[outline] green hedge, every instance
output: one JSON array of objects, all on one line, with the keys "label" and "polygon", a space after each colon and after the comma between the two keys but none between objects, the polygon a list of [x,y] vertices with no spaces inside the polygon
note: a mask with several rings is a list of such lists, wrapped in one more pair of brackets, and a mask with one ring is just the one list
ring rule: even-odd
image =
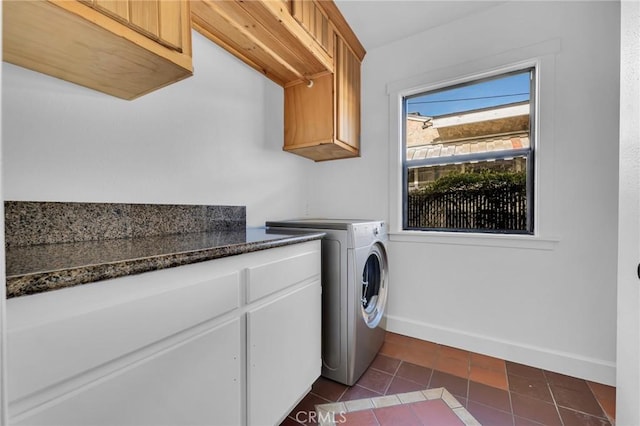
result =
[{"label": "green hedge", "polygon": [[455,172],[443,177],[439,178],[422,188],[410,191],[410,195],[415,196],[426,196],[444,193],[469,191],[488,190],[510,189],[521,188],[526,191],[526,171],[520,171],[515,172],[509,171],[495,171],[486,169],[478,172]]}]

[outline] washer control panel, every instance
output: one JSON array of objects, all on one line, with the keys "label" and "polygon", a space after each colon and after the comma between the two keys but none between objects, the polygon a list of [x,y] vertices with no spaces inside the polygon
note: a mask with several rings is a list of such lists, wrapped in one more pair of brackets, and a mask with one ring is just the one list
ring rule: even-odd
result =
[{"label": "washer control panel", "polygon": [[374,222],[366,222],[354,224],[353,225],[354,248],[366,246],[377,240],[387,240],[387,233],[385,223],[382,221],[376,221]]}]

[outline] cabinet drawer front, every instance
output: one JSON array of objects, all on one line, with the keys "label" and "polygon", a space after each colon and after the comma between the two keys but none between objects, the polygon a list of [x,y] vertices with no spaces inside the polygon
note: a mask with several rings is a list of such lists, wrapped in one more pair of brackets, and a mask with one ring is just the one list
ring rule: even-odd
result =
[{"label": "cabinet drawer front", "polygon": [[[102,286],[98,283],[88,286],[13,299],[7,303],[8,335],[9,392],[12,402],[112,361],[123,363],[118,358],[125,356],[230,311],[240,306],[239,273],[235,272],[207,279],[201,275],[191,278],[191,282],[183,283],[177,281],[175,287],[161,288],[157,283],[174,282],[178,279],[174,271],[159,271],[146,274],[113,280]],[[96,299],[105,298],[104,289],[138,292],[137,296],[98,307]],[[39,308],[47,322],[29,321],[30,317],[37,316]],[[138,290],[147,285],[156,289],[148,292]],[[94,308],[82,311],[85,304]]]},{"label": "cabinet drawer front", "polygon": [[253,267],[247,269],[247,302],[250,303],[266,296],[320,274],[320,251],[313,251]]}]

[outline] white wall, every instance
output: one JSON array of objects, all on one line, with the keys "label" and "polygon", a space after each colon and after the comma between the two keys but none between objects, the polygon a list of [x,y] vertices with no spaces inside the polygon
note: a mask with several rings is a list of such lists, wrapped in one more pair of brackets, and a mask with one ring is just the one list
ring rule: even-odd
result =
[{"label": "white wall", "polygon": [[[6,350],[6,286],[1,284],[0,289],[0,426],[4,426],[8,424],[7,399]],[[0,282],[6,282],[5,261],[5,250],[4,223],[0,230]],[[0,138],[0,171],[4,165],[2,151],[2,138]],[[3,180],[2,173],[0,173],[0,200],[2,199],[3,191]],[[4,204],[0,202],[0,217],[4,217]],[[0,113],[0,134],[2,130],[2,118]],[[0,32],[0,44],[2,41],[2,30]],[[0,19],[0,30],[1,30],[3,21]],[[2,78],[2,71],[0,68],[0,81]],[[0,8],[0,18],[2,17],[2,8]]]},{"label": "white wall", "polygon": [[640,1],[621,1],[621,74],[620,119],[620,157],[618,271],[617,363],[616,402],[616,425],[640,425],[640,419],[640,332],[640,286],[638,264],[640,260],[640,91],[640,11]]},{"label": "white wall", "polygon": [[125,101],[6,63],[2,64],[3,139],[5,199],[14,200],[207,204],[246,205],[248,225],[261,227],[266,219],[278,219],[302,215],[305,211],[307,168],[312,162],[282,151],[283,137],[283,89],[197,33],[193,31],[194,76],[132,101]]},{"label": "white wall", "polygon": [[389,145],[398,142],[390,137],[387,84],[421,74],[474,61],[558,38],[562,48],[555,60],[555,90],[547,104],[555,108],[554,121],[541,123],[541,134],[552,135],[554,146],[545,148],[553,154],[553,169],[541,167],[550,192],[544,195],[550,202],[540,207],[545,229],[555,231],[545,237],[559,240],[547,250],[408,242],[393,236],[390,245],[390,289],[387,324],[390,330],[610,384],[615,383],[616,337],[616,285],[619,41],[619,6],[618,2],[507,2],[486,11],[367,52],[363,70],[362,158],[325,163],[315,168],[311,186],[310,215],[389,218]]}]

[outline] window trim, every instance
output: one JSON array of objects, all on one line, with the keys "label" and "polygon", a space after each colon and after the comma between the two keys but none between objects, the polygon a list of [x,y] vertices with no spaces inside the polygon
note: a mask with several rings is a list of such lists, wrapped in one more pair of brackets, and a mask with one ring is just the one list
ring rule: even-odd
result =
[{"label": "window trim", "polygon": [[[508,51],[501,54],[430,71],[386,84],[389,97],[389,166],[390,174],[389,197],[389,235],[391,241],[461,244],[540,249],[552,249],[559,240],[554,230],[553,211],[554,189],[553,185],[555,148],[553,139],[555,94],[555,66],[556,56],[561,50],[560,39],[553,39],[538,44]],[[403,229],[403,150],[404,127],[403,118],[404,98],[414,95],[472,81],[492,77],[527,68],[535,68],[535,93],[532,97],[535,101],[531,108],[535,110],[535,125],[531,130],[531,141],[536,157],[534,163],[533,213],[535,225],[533,234],[499,234],[480,232],[457,232]]]}]

